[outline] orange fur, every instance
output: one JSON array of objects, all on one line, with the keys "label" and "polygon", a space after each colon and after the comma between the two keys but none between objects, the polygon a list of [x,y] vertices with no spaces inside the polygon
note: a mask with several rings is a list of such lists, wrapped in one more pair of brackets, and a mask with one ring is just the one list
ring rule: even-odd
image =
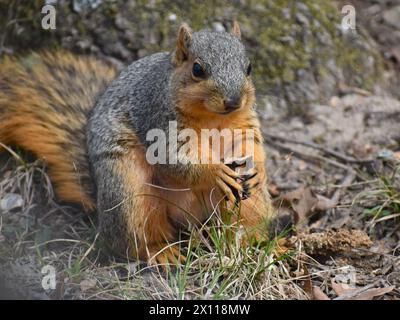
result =
[{"label": "orange fur", "polygon": [[81,204],[88,210],[93,210],[95,206],[92,196],[93,189],[85,148],[86,139],[84,130],[89,112],[94,105],[97,96],[116,75],[116,70],[95,59],[80,57],[64,52],[55,52],[39,54],[35,53],[21,60],[6,58],[0,65],[0,142],[4,144],[13,144],[18,145],[33,153],[39,158],[43,159],[49,164],[49,175],[55,186],[57,194],[60,200]]}]

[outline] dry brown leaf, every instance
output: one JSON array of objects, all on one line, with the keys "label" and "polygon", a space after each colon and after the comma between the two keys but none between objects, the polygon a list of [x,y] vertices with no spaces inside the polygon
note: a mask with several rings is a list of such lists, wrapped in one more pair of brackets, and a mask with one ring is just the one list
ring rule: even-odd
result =
[{"label": "dry brown leaf", "polygon": [[280,195],[280,192],[276,184],[271,183],[271,184],[268,185],[268,190],[271,195],[275,197]]},{"label": "dry brown leaf", "polygon": [[313,289],[313,299],[316,300],[332,300],[318,287],[314,286]]},{"label": "dry brown leaf", "polygon": [[304,291],[308,296],[311,300],[314,300],[313,287],[311,279],[311,277],[307,268],[304,264],[302,267],[303,267],[304,273],[303,272],[305,279],[304,278],[303,283],[302,287]]},{"label": "dry brown leaf", "polygon": [[391,287],[377,288],[371,289],[359,294],[359,295],[354,298],[357,300],[371,300],[375,297],[381,296],[394,290],[395,286],[389,286]]},{"label": "dry brown leaf", "polygon": [[332,288],[338,296],[340,296],[353,291],[358,290],[355,288],[353,288],[346,284],[342,283],[337,283],[333,280],[335,279],[331,279],[331,284]]},{"label": "dry brown leaf", "polygon": [[276,245],[275,249],[275,253],[278,257],[282,256],[282,255],[287,253],[289,250],[293,249],[293,245],[291,248],[286,238],[280,238],[282,239],[278,239]]},{"label": "dry brown leaf", "polygon": [[313,209],[313,211],[324,211],[331,208],[335,207],[337,204],[337,203],[328,198],[325,197],[321,195],[316,195],[318,201],[316,205]]},{"label": "dry brown leaf", "polygon": [[282,199],[284,203],[289,204],[293,211],[294,219],[294,223],[297,224],[301,221],[305,220],[309,217],[314,213],[318,211],[323,211],[331,208],[336,205],[329,199],[320,195],[316,195],[309,187],[301,187],[283,196]]},{"label": "dry brown leaf", "polygon": [[305,219],[309,216],[311,212],[313,207],[318,203],[318,199],[315,197],[310,188],[302,187],[295,190],[283,196],[283,200],[289,203],[294,212],[294,221],[296,225],[300,221]]},{"label": "dry brown leaf", "polygon": [[375,297],[381,296],[394,290],[395,286],[386,287],[382,288],[369,288],[368,286],[366,287],[348,292],[334,299],[335,300],[371,300]]}]

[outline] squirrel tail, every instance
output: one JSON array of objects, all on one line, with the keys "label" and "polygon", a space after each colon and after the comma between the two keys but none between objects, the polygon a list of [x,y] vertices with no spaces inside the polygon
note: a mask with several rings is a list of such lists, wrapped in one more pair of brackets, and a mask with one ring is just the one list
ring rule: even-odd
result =
[{"label": "squirrel tail", "polygon": [[93,198],[94,186],[89,170],[89,166],[87,154],[85,128],[89,113],[95,103],[97,98],[116,75],[116,70],[104,63],[93,58],[81,57],[61,51],[49,53],[33,53],[22,59],[18,59],[6,57],[0,65],[0,151],[3,145],[17,145],[31,152],[39,158],[45,160],[48,166],[50,178],[55,186],[57,196],[63,201],[81,204],[86,210],[91,211],[95,207]]}]

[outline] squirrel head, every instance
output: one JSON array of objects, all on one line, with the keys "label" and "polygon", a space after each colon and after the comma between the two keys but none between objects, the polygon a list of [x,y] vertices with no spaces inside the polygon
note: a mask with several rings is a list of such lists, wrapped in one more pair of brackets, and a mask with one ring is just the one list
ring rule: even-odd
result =
[{"label": "squirrel head", "polygon": [[171,83],[174,88],[178,108],[193,115],[194,112],[224,115],[251,107],[254,103],[254,89],[251,78],[251,64],[246,52],[245,48],[240,39],[241,35],[239,25],[235,21],[232,30],[228,32],[216,32],[204,31],[194,32],[185,24],[180,27],[178,34],[176,47],[173,53],[173,62],[175,69]]}]

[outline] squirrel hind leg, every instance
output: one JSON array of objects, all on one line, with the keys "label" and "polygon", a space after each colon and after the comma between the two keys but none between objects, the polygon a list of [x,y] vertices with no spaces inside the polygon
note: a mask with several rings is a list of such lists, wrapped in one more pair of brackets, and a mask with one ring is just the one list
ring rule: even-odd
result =
[{"label": "squirrel hind leg", "polygon": [[[117,176],[120,183],[120,187],[123,195],[119,201],[121,204],[117,209],[122,218],[121,222],[126,233],[127,243],[128,248],[119,251],[127,251],[132,258],[138,258],[152,265],[161,265],[164,269],[167,264],[178,264],[183,262],[185,258],[181,253],[178,246],[174,244],[176,240],[179,230],[172,224],[168,212],[168,201],[162,189],[154,188],[151,184],[154,169],[148,164],[141,149],[138,150],[134,150],[120,158],[113,160],[113,163],[107,162],[107,167],[111,169],[110,175]],[[107,214],[101,214],[104,220],[100,223],[107,224]],[[115,230],[113,226],[106,227]],[[115,231],[111,236],[115,236]],[[103,174],[106,170],[102,170]],[[112,243],[114,239],[110,239]]]}]

